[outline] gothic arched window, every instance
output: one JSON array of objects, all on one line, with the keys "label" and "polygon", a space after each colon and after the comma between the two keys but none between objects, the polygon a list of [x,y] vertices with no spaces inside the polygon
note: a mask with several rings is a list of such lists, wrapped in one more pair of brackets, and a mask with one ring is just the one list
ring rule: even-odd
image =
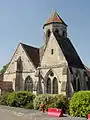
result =
[{"label": "gothic arched window", "polygon": [[53,56],[54,51],[55,50],[51,49],[51,53]]},{"label": "gothic arched window", "polygon": [[88,90],[90,90],[90,77],[88,75]]},{"label": "gothic arched window", "polygon": [[81,90],[80,89],[80,79],[78,77],[77,82],[77,91]]},{"label": "gothic arched window", "polygon": [[62,34],[63,37],[67,36],[66,35],[66,31],[63,31]]},{"label": "gothic arched window", "polygon": [[53,82],[53,94],[58,94],[58,83],[56,77],[54,77]]},{"label": "gothic arched window", "polygon": [[56,28],[55,33],[59,33],[59,30],[57,29]]},{"label": "gothic arched window", "polygon": [[41,80],[39,80],[37,84],[37,92],[38,94],[42,94],[43,93],[42,90]]},{"label": "gothic arched window", "polygon": [[76,91],[79,91],[80,89],[80,73],[78,71],[76,74]]},{"label": "gothic arched window", "polygon": [[33,92],[33,82],[31,77],[29,76],[27,76],[25,80],[25,90]]},{"label": "gothic arched window", "polygon": [[47,31],[47,37],[49,38],[51,33],[49,29]]},{"label": "gothic arched window", "polygon": [[72,83],[72,85],[75,92],[76,90],[76,79],[75,78],[71,81]]},{"label": "gothic arched window", "polygon": [[88,73],[84,72],[84,79],[86,83],[88,89],[90,90],[90,86],[89,82],[88,78],[89,79],[87,74]]},{"label": "gothic arched window", "polygon": [[46,83],[47,89],[47,93],[50,94],[51,94],[51,80],[48,76],[47,81],[47,85]]},{"label": "gothic arched window", "polygon": [[17,61],[17,71],[22,71],[22,64],[21,57],[19,57]]},{"label": "gothic arched window", "polygon": [[72,80],[72,85],[75,92],[79,91],[80,89],[80,73],[77,72],[75,76],[74,77],[73,82]]}]

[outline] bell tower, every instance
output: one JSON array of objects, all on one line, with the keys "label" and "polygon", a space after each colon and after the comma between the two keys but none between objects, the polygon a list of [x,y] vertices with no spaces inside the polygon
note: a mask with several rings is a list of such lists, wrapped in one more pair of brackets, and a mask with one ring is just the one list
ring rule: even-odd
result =
[{"label": "bell tower", "polygon": [[57,12],[53,12],[51,16],[46,22],[43,27],[44,31],[44,36],[45,42],[46,44],[49,39],[51,32],[57,32],[60,36],[67,37],[67,25],[65,23],[58,14]]}]

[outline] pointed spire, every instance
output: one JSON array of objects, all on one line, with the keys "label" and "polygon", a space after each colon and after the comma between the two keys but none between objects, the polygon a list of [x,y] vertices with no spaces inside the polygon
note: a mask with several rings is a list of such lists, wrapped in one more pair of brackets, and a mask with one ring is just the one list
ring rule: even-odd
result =
[{"label": "pointed spire", "polygon": [[51,23],[58,23],[63,24],[67,26],[63,20],[61,18],[56,11],[54,11],[51,16],[44,25],[44,26]]}]

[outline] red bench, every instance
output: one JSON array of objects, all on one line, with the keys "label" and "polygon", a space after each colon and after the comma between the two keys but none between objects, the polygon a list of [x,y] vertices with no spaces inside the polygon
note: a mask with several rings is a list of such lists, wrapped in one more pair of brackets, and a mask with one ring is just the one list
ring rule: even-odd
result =
[{"label": "red bench", "polygon": [[90,114],[88,114],[88,120],[90,120]]},{"label": "red bench", "polygon": [[48,108],[48,116],[52,116],[59,117],[63,116],[63,112],[62,109],[52,108]]}]

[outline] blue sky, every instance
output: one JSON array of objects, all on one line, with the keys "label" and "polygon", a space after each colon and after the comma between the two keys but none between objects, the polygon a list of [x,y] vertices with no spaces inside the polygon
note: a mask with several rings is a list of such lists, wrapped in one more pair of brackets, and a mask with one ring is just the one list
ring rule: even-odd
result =
[{"label": "blue sky", "polygon": [[12,56],[19,42],[21,42],[35,46],[40,47],[44,43],[43,36],[43,25],[45,22],[50,16],[53,10],[57,11],[58,13],[61,17],[68,25],[68,35],[71,40],[84,64],[90,67],[90,0],[0,0],[0,66],[1,68],[4,64],[8,63]]}]

